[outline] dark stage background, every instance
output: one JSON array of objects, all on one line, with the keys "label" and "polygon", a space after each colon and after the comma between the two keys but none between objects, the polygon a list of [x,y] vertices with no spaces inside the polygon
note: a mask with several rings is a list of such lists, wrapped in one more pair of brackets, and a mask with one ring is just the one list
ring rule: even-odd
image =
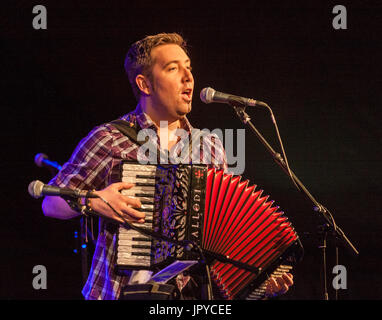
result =
[{"label": "dark stage background", "polygon": [[[202,103],[198,97],[201,89],[210,86],[217,90],[266,101],[272,108],[277,119],[291,168],[314,196],[332,212],[337,223],[360,252],[358,257],[353,257],[346,248],[340,246],[339,263],[347,268],[347,290],[339,290],[339,299],[378,299],[382,298],[381,261],[380,159],[382,155],[380,146],[381,64],[381,26],[382,6],[379,1],[344,1],[340,3],[327,1],[261,1],[222,3],[215,0],[198,3],[166,2],[100,1],[14,1],[8,6],[1,4],[1,62],[2,150],[1,172],[2,176],[1,281],[1,299],[82,299],[81,257],[74,253],[75,243],[74,233],[79,227],[79,220],[61,221],[44,217],[41,210],[41,201],[33,199],[27,193],[28,184],[36,179],[48,182],[52,176],[48,169],[36,167],[33,156],[42,151],[53,160],[63,163],[68,159],[77,144],[94,126],[114,119],[134,109],[135,101],[123,68],[124,56],[131,43],[147,35],[162,32],[179,32],[188,40],[196,83],[191,123],[200,128],[244,128],[228,105]],[[305,248],[305,258],[295,271],[295,284],[283,299],[322,299],[321,254],[317,247],[316,230],[319,221],[310,204],[297,190],[254,135],[247,129],[245,157],[246,163],[244,176],[265,190],[289,216],[300,235]],[[247,110],[257,128],[276,150],[280,150],[268,112],[257,108]],[[48,15],[48,30],[32,29],[32,7],[38,4],[46,5]],[[332,27],[333,7],[339,3],[347,8],[347,30],[336,30]],[[34,265],[44,265],[47,269],[47,290],[33,290]],[[335,245],[331,237],[328,243],[328,287],[330,300],[336,298],[332,287]]]}]

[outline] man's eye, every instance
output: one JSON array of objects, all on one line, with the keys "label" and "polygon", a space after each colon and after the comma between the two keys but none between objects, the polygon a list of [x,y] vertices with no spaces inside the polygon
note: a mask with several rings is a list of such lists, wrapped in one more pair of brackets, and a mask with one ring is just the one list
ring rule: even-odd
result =
[{"label": "man's eye", "polygon": [[171,71],[176,70],[176,67],[171,67],[167,70]]}]

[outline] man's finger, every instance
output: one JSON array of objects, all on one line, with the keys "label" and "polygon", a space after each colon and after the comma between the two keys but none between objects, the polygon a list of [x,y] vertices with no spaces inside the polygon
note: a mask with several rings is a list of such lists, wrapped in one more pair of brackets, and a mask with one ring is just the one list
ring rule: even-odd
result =
[{"label": "man's finger", "polygon": [[274,297],[276,295],[277,289],[277,284],[274,278],[269,278],[267,282],[266,292],[266,296],[269,297]]},{"label": "man's finger", "polygon": [[277,277],[276,279],[278,286],[278,293],[282,294],[288,291],[289,289],[289,287],[283,277]]},{"label": "man's finger", "polygon": [[143,219],[145,218],[145,214],[146,213],[135,210],[130,206],[126,206],[122,211],[123,213],[134,220],[138,220]]},{"label": "man's finger", "polygon": [[135,208],[141,208],[142,205],[140,200],[137,198],[129,196],[124,196],[124,200],[127,205]]},{"label": "man's finger", "polygon": [[113,188],[117,191],[120,191],[124,189],[129,189],[133,187],[135,185],[131,183],[122,182],[118,182],[113,184]]},{"label": "man's finger", "polygon": [[286,284],[289,286],[293,285],[294,281],[293,283],[293,275],[289,273],[284,273],[282,276]]},{"label": "man's finger", "polygon": [[279,287],[277,282],[275,278],[271,277],[269,281],[271,289],[273,293],[277,293],[279,291]]}]

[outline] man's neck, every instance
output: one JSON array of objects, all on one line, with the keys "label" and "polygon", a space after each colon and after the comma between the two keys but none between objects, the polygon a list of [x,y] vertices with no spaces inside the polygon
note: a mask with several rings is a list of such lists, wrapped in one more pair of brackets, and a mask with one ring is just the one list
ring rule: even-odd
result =
[{"label": "man's neck", "polygon": [[[171,132],[181,127],[181,120],[179,119],[174,119],[168,115],[163,115],[158,113],[152,105],[147,103],[146,102],[141,100],[140,105],[142,110],[146,115],[152,121],[159,131],[161,126],[161,122],[165,122],[168,131]],[[162,126],[163,128],[163,123]]]},{"label": "man's neck", "polygon": [[156,113],[154,108],[150,107],[144,103],[140,103],[142,111],[144,112],[149,119],[153,122],[157,129],[157,133],[159,137],[162,150],[163,149],[171,150],[171,149],[177,142],[179,137],[175,135],[177,129],[182,127],[182,120],[178,119],[174,120],[168,117],[159,115]]}]

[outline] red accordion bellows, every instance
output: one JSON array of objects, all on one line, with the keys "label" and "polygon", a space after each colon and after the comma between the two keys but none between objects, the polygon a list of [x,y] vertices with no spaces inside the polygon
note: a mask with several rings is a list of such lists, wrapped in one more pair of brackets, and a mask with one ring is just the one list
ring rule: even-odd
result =
[{"label": "red accordion bellows", "polygon": [[[284,213],[278,211],[278,207],[273,207],[273,201],[269,201],[267,196],[262,196],[262,190],[256,191],[256,186],[249,186],[249,181],[240,181],[242,177],[225,174],[222,170],[208,169],[206,188],[205,207],[203,226],[202,248],[209,251],[223,255],[228,258],[257,268],[261,271],[266,269],[268,265],[275,261],[298,237]],[[211,274],[226,298],[232,299],[258,275],[228,263],[216,261],[210,266]]]}]

